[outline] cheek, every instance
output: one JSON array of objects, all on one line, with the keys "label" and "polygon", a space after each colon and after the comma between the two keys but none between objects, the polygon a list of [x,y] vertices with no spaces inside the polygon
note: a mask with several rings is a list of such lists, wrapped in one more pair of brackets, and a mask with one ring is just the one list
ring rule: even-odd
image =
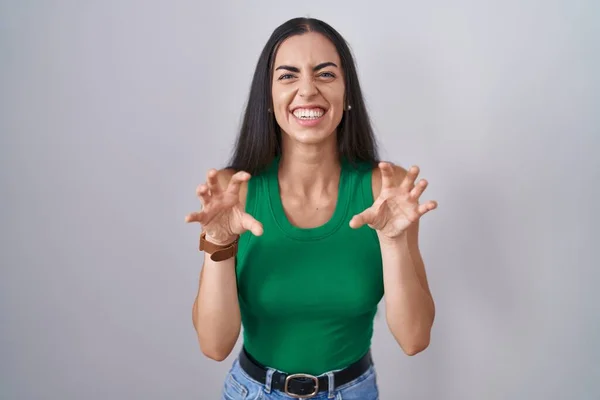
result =
[{"label": "cheek", "polygon": [[345,100],[344,91],[340,92],[339,90],[331,93],[328,99],[331,107],[330,112],[331,123],[337,126],[341,121],[343,117],[344,113]]},{"label": "cheek", "polygon": [[277,91],[272,93],[272,97],[273,105],[272,110],[274,117],[276,121],[279,126],[284,128],[288,123],[287,118],[288,120],[287,112],[289,105],[289,95],[281,91]]},{"label": "cheek", "polygon": [[275,114],[287,113],[287,108],[288,110],[290,104],[293,99],[293,96],[290,91],[282,90],[272,91],[273,107]]},{"label": "cheek", "polygon": [[345,92],[344,85],[340,84],[341,85],[324,86],[321,91],[324,97],[326,98],[330,105],[336,108],[343,108],[344,106]]},{"label": "cheek", "polygon": [[344,111],[345,103],[345,98],[344,93],[339,91],[334,92],[329,94],[328,99],[330,105],[335,115],[335,119],[340,118]]}]

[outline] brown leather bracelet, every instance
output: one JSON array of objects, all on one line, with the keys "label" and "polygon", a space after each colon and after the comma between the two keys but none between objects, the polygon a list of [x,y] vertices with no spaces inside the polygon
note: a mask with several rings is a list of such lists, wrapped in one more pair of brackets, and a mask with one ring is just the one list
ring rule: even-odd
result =
[{"label": "brown leather bracelet", "polygon": [[205,252],[210,255],[211,260],[218,262],[223,261],[235,256],[237,253],[238,246],[239,236],[232,242],[228,244],[224,245],[218,245],[206,240],[206,232],[202,232],[200,236],[199,250]]}]

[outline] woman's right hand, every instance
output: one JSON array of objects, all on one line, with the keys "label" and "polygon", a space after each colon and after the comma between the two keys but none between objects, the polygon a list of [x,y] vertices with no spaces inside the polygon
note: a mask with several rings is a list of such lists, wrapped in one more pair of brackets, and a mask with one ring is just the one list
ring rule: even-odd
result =
[{"label": "woman's right hand", "polygon": [[244,211],[243,207],[240,202],[240,190],[242,183],[250,180],[250,174],[241,170],[231,176],[226,188],[222,188],[217,177],[218,173],[214,168],[208,172],[207,183],[198,186],[197,194],[201,201],[201,211],[191,213],[186,216],[186,223],[197,222],[201,224],[206,234],[206,240],[216,244],[227,244],[232,242],[240,235],[246,231],[251,231],[254,235],[259,236],[263,234],[263,227],[261,223]]}]

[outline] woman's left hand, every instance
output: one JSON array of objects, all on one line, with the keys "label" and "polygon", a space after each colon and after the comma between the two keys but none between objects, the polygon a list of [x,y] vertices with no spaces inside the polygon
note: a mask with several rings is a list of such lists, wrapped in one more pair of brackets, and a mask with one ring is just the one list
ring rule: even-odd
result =
[{"label": "woman's left hand", "polygon": [[381,191],[373,205],[351,219],[350,226],[355,229],[366,224],[377,231],[380,237],[392,239],[400,236],[413,224],[419,220],[421,216],[437,207],[437,202],[429,201],[419,204],[420,197],[429,183],[424,178],[415,184],[419,171],[418,166],[411,166],[401,182],[395,175],[393,166],[389,163],[382,162],[378,165],[381,172]]}]

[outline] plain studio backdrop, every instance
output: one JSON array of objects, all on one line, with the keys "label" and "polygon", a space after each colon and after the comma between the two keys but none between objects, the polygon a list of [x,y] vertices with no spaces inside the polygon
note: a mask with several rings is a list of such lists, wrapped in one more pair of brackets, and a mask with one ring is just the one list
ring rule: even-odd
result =
[{"label": "plain studio backdrop", "polygon": [[274,28],[292,16],[313,16],[329,22],[347,38],[357,59],[359,73],[384,158],[406,167],[416,163],[430,182],[425,198],[439,200],[439,209],[423,217],[420,242],[438,311],[430,347],[416,357],[405,357],[388,330],[381,310],[376,320],[373,347],[382,399],[589,400],[600,398],[600,302],[598,258],[600,116],[600,7],[596,1],[516,1],[344,2],[72,1],[22,1],[0,3],[0,205],[0,396],[1,400],[218,399],[225,374],[240,347],[222,364],[206,359],[200,352],[190,316],[203,256],[197,249],[199,225],[185,225],[184,216],[199,207],[195,192],[210,167],[223,168],[230,154],[259,52]]}]

